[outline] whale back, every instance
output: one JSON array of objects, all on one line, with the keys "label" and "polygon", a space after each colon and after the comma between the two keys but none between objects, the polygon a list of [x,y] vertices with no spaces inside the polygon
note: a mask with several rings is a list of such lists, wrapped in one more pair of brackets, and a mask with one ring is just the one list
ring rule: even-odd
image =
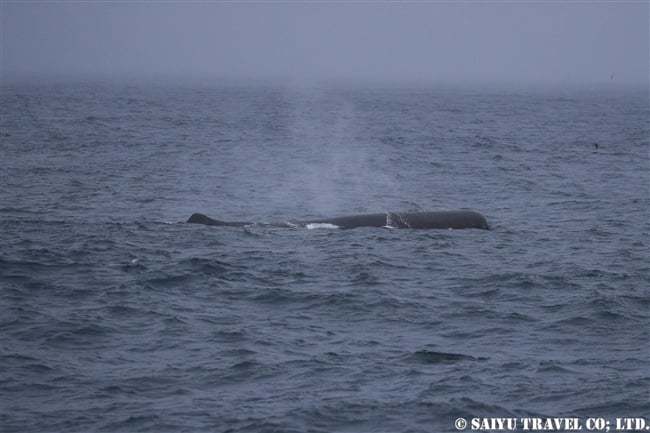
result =
[{"label": "whale back", "polygon": [[483,229],[488,229],[488,225],[484,216],[477,212],[469,210],[454,210],[452,211],[412,212],[400,213],[394,214],[397,216],[392,220],[398,220],[400,224],[404,224],[404,227],[416,229],[464,229],[468,228]]},{"label": "whale back", "polygon": [[193,213],[187,221],[187,223],[201,224],[213,226],[228,226],[241,227],[253,224],[248,222],[231,222],[223,221],[211,218],[203,214],[199,213]]},{"label": "whale back", "polygon": [[[332,218],[303,221],[264,223],[258,225],[282,227],[303,227],[309,224],[322,223],[334,225],[342,228],[377,227],[423,229],[465,229],[469,228],[482,229],[488,229],[487,221],[480,213],[469,210],[456,210],[450,211],[400,212],[387,212],[381,213],[352,215]],[[232,222],[217,220],[196,212],[186,222],[215,226],[226,226],[239,227],[255,225],[251,222]]]}]

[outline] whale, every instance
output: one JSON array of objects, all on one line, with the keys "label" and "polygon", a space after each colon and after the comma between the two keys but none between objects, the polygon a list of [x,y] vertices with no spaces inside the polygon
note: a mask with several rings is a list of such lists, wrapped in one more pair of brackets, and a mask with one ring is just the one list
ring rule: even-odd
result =
[{"label": "whale", "polygon": [[211,218],[201,213],[193,213],[186,223],[201,224],[211,226],[238,227],[261,226],[295,228],[309,228],[326,227],[348,229],[363,227],[422,229],[489,229],[487,221],[483,215],[473,210],[447,210],[439,211],[385,212],[381,213],[359,214],[329,218],[306,220],[293,220],[273,222],[224,221]]}]

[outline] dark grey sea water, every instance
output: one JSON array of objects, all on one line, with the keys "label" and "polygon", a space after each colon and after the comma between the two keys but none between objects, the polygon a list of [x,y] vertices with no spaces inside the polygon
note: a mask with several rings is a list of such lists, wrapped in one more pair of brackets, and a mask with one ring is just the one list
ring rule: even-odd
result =
[{"label": "dark grey sea water", "polygon": [[[650,219],[649,106],[647,90],[608,88],[513,90],[398,87],[126,84],[7,84],[1,89],[0,428],[1,432],[451,432],[457,417],[578,417],[583,424],[590,417],[650,417]],[[202,212],[214,218],[259,221],[329,217],[353,213],[470,208],[485,214],[493,230],[287,229],[268,227],[230,228],[183,224],[192,212]]]}]

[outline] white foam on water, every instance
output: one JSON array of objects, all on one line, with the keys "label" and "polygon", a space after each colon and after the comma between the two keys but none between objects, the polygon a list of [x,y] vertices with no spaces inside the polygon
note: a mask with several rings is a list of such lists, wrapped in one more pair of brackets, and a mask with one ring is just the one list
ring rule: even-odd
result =
[{"label": "white foam on water", "polygon": [[308,229],[336,229],[341,228],[338,226],[333,224],[327,223],[310,223],[305,226]]}]

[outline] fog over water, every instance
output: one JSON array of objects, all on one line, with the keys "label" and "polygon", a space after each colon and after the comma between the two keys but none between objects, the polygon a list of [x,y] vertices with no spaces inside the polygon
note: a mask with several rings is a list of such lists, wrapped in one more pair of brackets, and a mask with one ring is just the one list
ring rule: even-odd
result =
[{"label": "fog over water", "polygon": [[357,2],[353,3],[331,2],[11,2],[2,2],[2,74],[5,79],[55,77],[86,77],[119,78],[127,77],[223,79],[278,79],[296,82],[323,80],[401,81],[483,84],[565,83],[570,84],[647,84],[649,59],[648,2]]}]

